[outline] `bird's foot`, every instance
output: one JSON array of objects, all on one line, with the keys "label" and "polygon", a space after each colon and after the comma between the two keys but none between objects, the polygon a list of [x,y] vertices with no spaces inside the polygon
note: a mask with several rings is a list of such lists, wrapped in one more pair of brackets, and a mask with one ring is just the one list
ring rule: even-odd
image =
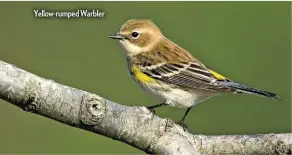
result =
[{"label": "bird's foot", "polygon": [[155,108],[150,107],[146,107],[151,113],[155,114],[156,113],[154,109]]},{"label": "bird's foot", "polygon": [[186,131],[188,127],[184,122],[184,120],[180,120],[177,124],[181,126],[184,130],[185,131]]},{"label": "bird's foot", "polygon": [[149,110],[154,114],[155,114],[155,110],[154,109],[159,107],[167,105],[166,103],[161,103],[159,104],[147,107],[148,111]]}]

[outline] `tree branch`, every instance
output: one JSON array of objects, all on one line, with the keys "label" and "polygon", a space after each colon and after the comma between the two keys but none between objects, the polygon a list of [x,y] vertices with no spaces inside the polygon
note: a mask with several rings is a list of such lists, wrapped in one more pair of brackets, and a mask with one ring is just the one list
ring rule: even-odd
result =
[{"label": "tree branch", "polygon": [[282,134],[250,135],[207,136],[201,135],[193,135],[189,133],[169,119],[164,119],[156,116],[144,107],[130,107],[118,104],[94,94],[66,86],[57,83],[51,80],[42,78],[13,66],[0,60],[0,98],[5,100],[25,110],[56,120],[65,124],[86,130],[112,138],[128,144],[148,153],[159,154],[173,154],[177,155],[182,154],[186,155],[189,154],[202,155],[213,154],[291,154],[292,146],[292,133]]}]

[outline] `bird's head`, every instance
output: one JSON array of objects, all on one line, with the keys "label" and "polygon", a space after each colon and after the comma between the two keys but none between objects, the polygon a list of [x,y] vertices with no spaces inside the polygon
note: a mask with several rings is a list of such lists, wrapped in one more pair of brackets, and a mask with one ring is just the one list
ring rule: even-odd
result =
[{"label": "bird's head", "polygon": [[125,50],[127,55],[135,55],[146,51],[151,49],[155,44],[159,42],[159,40],[164,37],[163,36],[159,28],[150,20],[135,19],[131,19],[124,23],[121,28],[120,31],[113,35],[109,36],[111,38],[119,40],[122,46]]}]

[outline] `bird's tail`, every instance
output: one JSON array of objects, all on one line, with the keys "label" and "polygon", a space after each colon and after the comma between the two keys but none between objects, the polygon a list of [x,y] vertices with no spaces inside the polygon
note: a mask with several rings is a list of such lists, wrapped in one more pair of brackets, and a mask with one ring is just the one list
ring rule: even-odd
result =
[{"label": "bird's tail", "polygon": [[279,96],[276,94],[269,92],[265,91],[250,87],[246,85],[237,83],[236,82],[228,81],[229,82],[224,82],[224,84],[222,85],[226,86],[236,89],[237,92],[241,92],[244,93],[257,95],[273,99],[278,100],[280,100],[280,96]]}]

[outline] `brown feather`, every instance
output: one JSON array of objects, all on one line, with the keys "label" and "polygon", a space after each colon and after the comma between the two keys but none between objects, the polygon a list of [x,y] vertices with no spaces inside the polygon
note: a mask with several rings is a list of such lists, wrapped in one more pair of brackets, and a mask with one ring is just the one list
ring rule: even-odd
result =
[{"label": "brown feather", "polygon": [[[236,91],[234,89],[222,86],[216,84],[211,80],[217,80],[208,70],[208,68],[197,59],[194,57],[187,51],[176,44],[170,40],[166,38],[164,38],[154,45],[152,49],[147,52],[143,52],[133,56],[128,60],[131,65],[140,66],[145,66],[145,67],[158,64],[165,63],[171,65],[176,66],[176,68],[180,68],[179,64],[188,64],[191,62],[195,63],[190,65],[190,67],[198,68],[203,70],[207,73],[199,73],[206,76],[210,78],[205,79],[201,77],[194,76],[189,72],[187,72],[193,68],[187,68],[187,71],[179,71],[181,72],[170,77],[163,76],[159,77],[161,74],[156,71],[164,72],[159,67],[150,71],[157,76],[152,78],[158,79],[164,82],[187,88],[203,89],[211,91],[230,92]],[[175,68],[173,68],[172,71],[175,71]],[[147,74],[147,71],[143,72]],[[200,71],[195,71],[198,72]]]},{"label": "brown feather", "polygon": [[153,45],[151,49],[147,52],[143,52],[133,56],[131,60],[133,64],[138,64],[142,62],[147,63],[154,65],[165,62],[178,63],[182,63],[195,62],[200,64],[204,68],[206,67],[197,59],[184,49],[180,47],[171,41],[171,40],[165,38],[160,40],[157,44]]},{"label": "brown feather", "polygon": [[122,32],[132,31],[133,30],[139,28],[139,29],[142,28],[142,29],[145,28],[149,29],[154,30],[157,32],[160,32],[160,30],[151,20],[147,19],[131,19],[129,20],[123,24],[120,30]]}]

